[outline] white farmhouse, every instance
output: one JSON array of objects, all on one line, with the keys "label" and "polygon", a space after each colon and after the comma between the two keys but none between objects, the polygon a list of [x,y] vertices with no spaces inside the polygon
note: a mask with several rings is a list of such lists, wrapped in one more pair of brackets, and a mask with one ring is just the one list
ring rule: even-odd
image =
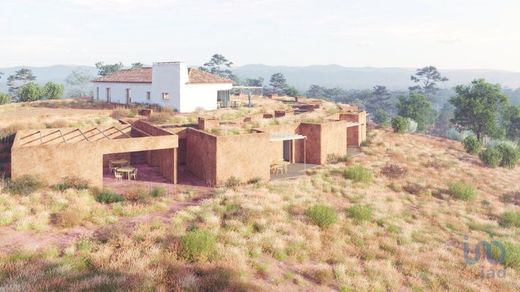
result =
[{"label": "white farmhouse", "polygon": [[95,88],[95,99],[103,101],[124,104],[136,103],[141,104],[152,104],[175,109],[181,112],[191,112],[197,110],[216,110],[218,101],[228,102],[229,98],[229,92],[232,87],[232,81],[228,79],[193,68],[188,68],[186,64],[181,62],[157,62],[151,67],[147,67],[123,70],[98,78],[93,81]]}]

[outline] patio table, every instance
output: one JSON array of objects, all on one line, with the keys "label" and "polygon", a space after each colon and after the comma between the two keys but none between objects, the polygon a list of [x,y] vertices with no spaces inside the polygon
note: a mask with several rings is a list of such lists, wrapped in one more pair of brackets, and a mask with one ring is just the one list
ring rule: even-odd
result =
[{"label": "patio table", "polygon": [[135,168],[130,166],[126,166],[124,167],[120,167],[115,170],[118,172],[125,173],[127,175],[127,179],[130,180],[130,175],[129,177],[130,173],[132,173],[135,169]]},{"label": "patio table", "polygon": [[120,166],[120,167],[128,165],[128,160],[124,159],[120,159],[118,160],[110,160],[109,163],[115,167]]}]

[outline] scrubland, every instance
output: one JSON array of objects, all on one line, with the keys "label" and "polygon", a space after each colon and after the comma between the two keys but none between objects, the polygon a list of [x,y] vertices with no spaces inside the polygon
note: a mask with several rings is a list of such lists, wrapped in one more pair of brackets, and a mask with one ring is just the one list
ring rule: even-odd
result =
[{"label": "scrubland", "polygon": [[[37,250],[12,249],[3,251],[0,261],[0,290],[77,290],[84,289],[107,290],[181,290],[196,291],[297,290],[318,291],[457,290],[518,291],[520,274],[520,190],[516,184],[520,179],[520,169],[485,168],[477,157],[467,154],[460,143],[426,136],[393,133],[380,129],[371,131],[369,141],[359,156],[309,170],[307,175],[295,179],[256,183],[242,186],[216,189],[210,198],[166,216],[149,218],[130,227],[120,224],[122,215],[134,216],[155,210],[160,213],[163,207],[180,199],[177,195],[166,195],[141,202],[137,199],[107,204],[96,201],[96,195],[90,190],[67,189],[63,191],[43,188],[26,195],[13,195],[4,187],[0,196],[0,229],[10,228],[14,232],[46,233],[50,230],[69,230],[78,226],[99,226],[94,233],[78,238],[66,246],[44,245]],[[505,246],[506,251],[503,263],[492,264],[482,258],[473,265],[464,261],[464,243],[471,247],[470,256],[474,256],[474,247],[481,240],[497,240]],[[57,222],[54,214],[84,214],[71,225],[69,218]],[[506,271],[504,276],[491,276],[489,271]]]}]

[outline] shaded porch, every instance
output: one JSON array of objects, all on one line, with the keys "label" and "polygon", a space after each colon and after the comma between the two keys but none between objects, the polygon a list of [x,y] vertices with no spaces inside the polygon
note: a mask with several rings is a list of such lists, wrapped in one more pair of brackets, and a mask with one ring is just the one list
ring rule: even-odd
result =
[{"label": "shaded porch", "polygon": [[169,194],[190,190],[191,191],[207,191],[211,190],[204,182],[196,177],[182,166],[178,166],[177,184],[174,184],[167,179],[162,175],[159,167],[150,165],[145,163],[135,163],[131,165],[139,171],[136,179],[129,180],[125,177],[122,179],[116,179],[111,171],[107,167],[103,171],[103,184],[104,188],[120,193],[125,194],[133,190],[140,189],[150,190],[156,187],[160,187],[166,189]]}]

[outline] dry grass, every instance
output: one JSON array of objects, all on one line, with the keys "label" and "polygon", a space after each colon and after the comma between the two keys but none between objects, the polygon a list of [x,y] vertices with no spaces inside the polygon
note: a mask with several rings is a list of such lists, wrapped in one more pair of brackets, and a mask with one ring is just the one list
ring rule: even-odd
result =
[{"label": "dry grass", "polygon": [[[342,176],[346,167],[340,164],[328,165],[313,170],[310,175],[287,181],[277,181],[217,190],[213,198],[173,214],[168,221],[146,222],[129,231],[112,224],[91,238],[86,238],[60,252],[51,248],[34,254],[21,252],[7,255],[0,260],[0,290],[12,287],[37,290],[86,289],[103,290],[182,290],[203,291],[211,288],[215,290],[340,290],[345,291],[454,290],[519,291],[519,263],[509,256],[505,278],[483,278],[480,274],[481,269],[504,269],[503,265],[491,265],[484,261],[469,266],[464,262],[463,247],[465,235],[472,247],[480,240],[497,240],[508,243],[508,250],[515,252],[520,242],[518,228],[499,226],[499,218],[504,212],[517,210],[515,182],[520,181],[520,170],[492,169],[482,167],[475,157],[466,154],[460,143],[408,134],[397,135],[379,129],[367,149],[370,155],[362,154],[353,158],[353,165],[363,165],[373,176],[371,184],[359,184]],[[0,196],[0,204],[4,213],[13,210],[18,214],[8,225],[16,226],[28,216],[49,217],[50,213],[67,210],[64,206],[84,206],[92,212],[104,212],[118,216],[117,207],[98,204],[83,191],[57,193],[50,191],[20,198],[5,194]],[[202,241],[216,242],[209,256],[185,258],[183,238],[195,230],[208,230]],[[336,222],[323,229],[312,223],[306,215],[306,210],[315,205],[333,206],[337,213]],[[479,197],[472,201],[455,200],[448,194],[447,185],[450,181],[471,181],[478,191]],[[408,169],[406,175],[388,177],[379,173],[389,163]],[[108,217],[87,214],[81,223],[96,218]],[[71,213],[63,212],[60,216],[67,218]]]}]

